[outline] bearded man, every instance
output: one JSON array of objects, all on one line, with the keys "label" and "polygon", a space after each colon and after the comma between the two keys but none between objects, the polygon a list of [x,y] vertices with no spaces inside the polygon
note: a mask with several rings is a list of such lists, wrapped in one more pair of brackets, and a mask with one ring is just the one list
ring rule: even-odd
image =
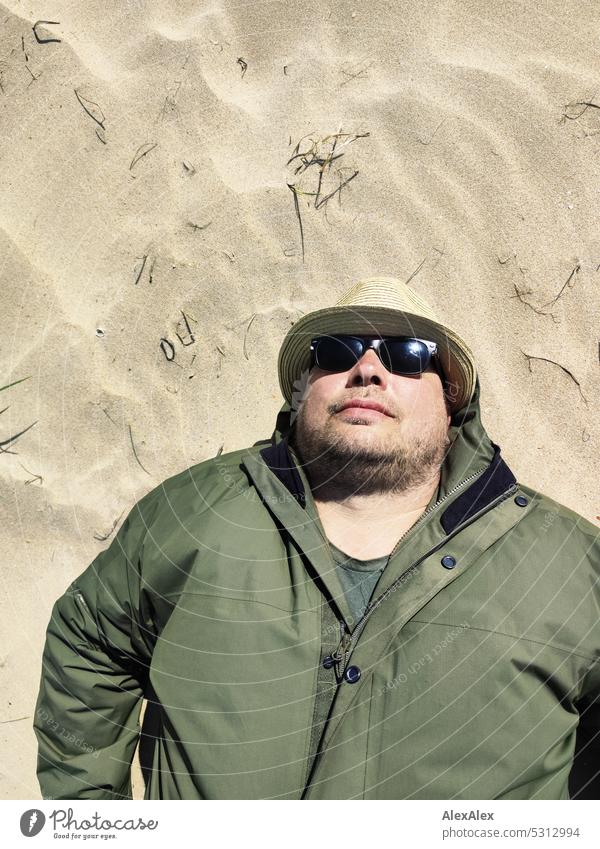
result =
[{"label": "bearded man", "polygon": [[[479,403],[480,388],[472,350],[408,286],[392,278],[378,277],[358,282],[336,304],[304,315],[283,339],[277,364],[284,401],[271,440],[205,461],[167,480],[135,505],[114,540],[56,601],[48,628],[34,729],[39,741],[38,774],[43,796],[54,798],[131,798],[130,766],[139,740],[146,799],[541,799],[597,798],[600,743],[600,621],[600,546],[596,529],[579,515],[519,482],[482,426]],[[140,705],[148,701],[140,734]]]}]

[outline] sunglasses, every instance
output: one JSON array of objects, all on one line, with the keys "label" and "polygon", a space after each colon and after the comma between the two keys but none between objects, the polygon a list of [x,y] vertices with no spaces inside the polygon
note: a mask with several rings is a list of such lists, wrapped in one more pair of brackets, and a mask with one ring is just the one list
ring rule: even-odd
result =
[{"label": "sunglasses", "polygon": [[350,370],[368,349],[373,349],[386,369],[392,373],[404,375],[417,375],[425,371],[438,350],[435,342],[409,337],[384,337],[376,338],[345,335],[315,337],[311,341],[311,368],[315,365],[326,371],[339,372]]}]

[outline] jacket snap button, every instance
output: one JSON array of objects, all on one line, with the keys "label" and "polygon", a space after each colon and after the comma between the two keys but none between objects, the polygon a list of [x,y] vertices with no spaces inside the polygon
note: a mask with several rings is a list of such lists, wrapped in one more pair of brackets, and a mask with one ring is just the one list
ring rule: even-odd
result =
[{"label": "jacket snap button", "polygon": [[528,503],[528,499],[525,496],[521,495],[517,495],[514,500],[517,505],[521,507],[525,507]]},{"label": "jacket snap button", "polygon": [[356,683],[360,679],[361,675],[361,671],[358,667],[353,665],[347,668],[344,674],[344,679],[349,683]]},{"label": "jacket snap button", "polygon": [[450,555],[446,555],[442,558],[441,562],[444,567],[448,569],[454,568],[456,564],[456,559]]},{"label": "jacket snap button", "polygon": [[326,669],[330,669],[335,665],[335,661],[333,657],[331,655],[327,655],[329,656],[324,657],[322,663],[324,668]]}]

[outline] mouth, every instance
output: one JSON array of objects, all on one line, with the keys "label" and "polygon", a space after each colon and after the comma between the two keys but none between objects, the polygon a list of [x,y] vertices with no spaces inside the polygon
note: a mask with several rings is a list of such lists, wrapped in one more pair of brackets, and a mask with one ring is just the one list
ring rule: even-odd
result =
[{"label": "mouth", "polygon": [[364,399],[352,399],[344,405],[338,412],[340,413],[345,412],[349,412],[362,415],[366,413],[372,415],[374,418],[379,417],[393,417],[382,404]]}]

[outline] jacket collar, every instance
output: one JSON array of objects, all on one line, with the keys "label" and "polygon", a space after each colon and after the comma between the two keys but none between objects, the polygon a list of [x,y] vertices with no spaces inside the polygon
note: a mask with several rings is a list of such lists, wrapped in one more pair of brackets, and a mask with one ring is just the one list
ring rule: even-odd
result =
[{"label": "jacket collar", "polygon": [[[445,532],[449,534],[476,513],[483,509],[516,482],[514,474],[501,456],[500,447],[492,442],[494,455],[487,469],[459,496],[453,500],[440,516],[440,522]],[[305,487],[295,462],[289,450],[287,440],[284,436],[280,441],[261,450],[260,454],[267,466],[277,477],[301,506],[305,509],[307,497]]]},{"label": "jacket collar", "polygon": [[489,466],[461,495],[454,499],[440,516],[440,522],[447,534],[452,533],[456,528],[485,507],[516,483],[516,477],[501,456],[500,448],[496,443],[490,442],[494,449],[494,455]]}]

